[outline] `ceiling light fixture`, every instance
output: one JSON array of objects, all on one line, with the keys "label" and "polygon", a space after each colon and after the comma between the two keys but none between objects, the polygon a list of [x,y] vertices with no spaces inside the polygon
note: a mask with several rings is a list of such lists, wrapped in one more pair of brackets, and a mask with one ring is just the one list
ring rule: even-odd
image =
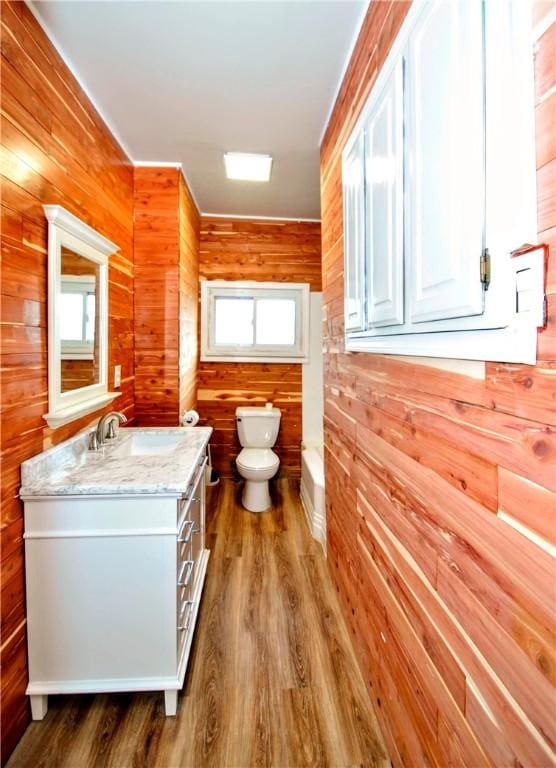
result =
[{"label": "ceiling light fixture", "polygon": [[228,152],[223,153],[227,179],[248,181],[269,182],[273,158],[269,155],[263,154],[244,153],[236,152]]}]

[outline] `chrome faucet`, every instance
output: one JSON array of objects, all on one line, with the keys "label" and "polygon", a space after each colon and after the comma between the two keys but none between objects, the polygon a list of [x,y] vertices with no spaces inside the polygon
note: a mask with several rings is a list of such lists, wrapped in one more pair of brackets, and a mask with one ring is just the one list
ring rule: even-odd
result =
[{"label": "chrome faucet", "polygon": [[103,415],[99,421],[96,430],[93,434],[90,447],[94,450],[102,445],[108,440],[114,439],[116,435],[114,424],[117,420],[120,424],[127,422],[127,417],[122,412],[112,411]]}]

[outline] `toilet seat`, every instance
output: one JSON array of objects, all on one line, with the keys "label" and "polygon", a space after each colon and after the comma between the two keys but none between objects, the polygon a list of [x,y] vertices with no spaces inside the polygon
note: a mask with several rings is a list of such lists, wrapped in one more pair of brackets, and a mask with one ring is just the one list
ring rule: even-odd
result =
[{"label": "toilet seat", "polygon": [[243,468],[252,472],[267,472],[270,470],[278,468],[280,461],[278,456],[270,448],[243,448],[237,457],[236,462],[238,468]]}]

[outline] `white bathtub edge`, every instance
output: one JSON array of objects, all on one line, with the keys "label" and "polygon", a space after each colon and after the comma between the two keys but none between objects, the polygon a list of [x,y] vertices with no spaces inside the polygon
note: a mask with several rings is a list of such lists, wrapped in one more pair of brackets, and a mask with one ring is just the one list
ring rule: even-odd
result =
[{"label": "white bathtub edge", "polygon": [[[321,544],[326,556],[326,528],[324,482],[324,470],[322,453],[318,446],[305,447],[302,453],[302,468],[300,488],[300,496],[311,535]],[[310,488],[313,488],[313,494],[311,494]],[[305,477],[310,474],[310,478]]]},{"label": "white bathtub edge", "polygon": [[300,497],[305,514],[308,526],[312,536],[320,543],[323,548],[326,557],[326,537],[325,520],[323,515],[317,513],[311,501],[303,481],[301,481],[300,490]]}]

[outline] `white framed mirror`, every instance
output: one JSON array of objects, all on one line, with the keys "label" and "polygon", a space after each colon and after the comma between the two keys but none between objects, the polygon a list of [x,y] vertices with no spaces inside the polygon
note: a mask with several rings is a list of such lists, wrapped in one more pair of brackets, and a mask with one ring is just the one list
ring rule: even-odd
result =
[{"label": "white framed mirror", "polygon": [[49,411],[44,417],[50,427],[57,427],[101,408],[122,393],[108,391],[108,259],[119,248],[60,205],[43,205],[48,224],[48,365]]}]

